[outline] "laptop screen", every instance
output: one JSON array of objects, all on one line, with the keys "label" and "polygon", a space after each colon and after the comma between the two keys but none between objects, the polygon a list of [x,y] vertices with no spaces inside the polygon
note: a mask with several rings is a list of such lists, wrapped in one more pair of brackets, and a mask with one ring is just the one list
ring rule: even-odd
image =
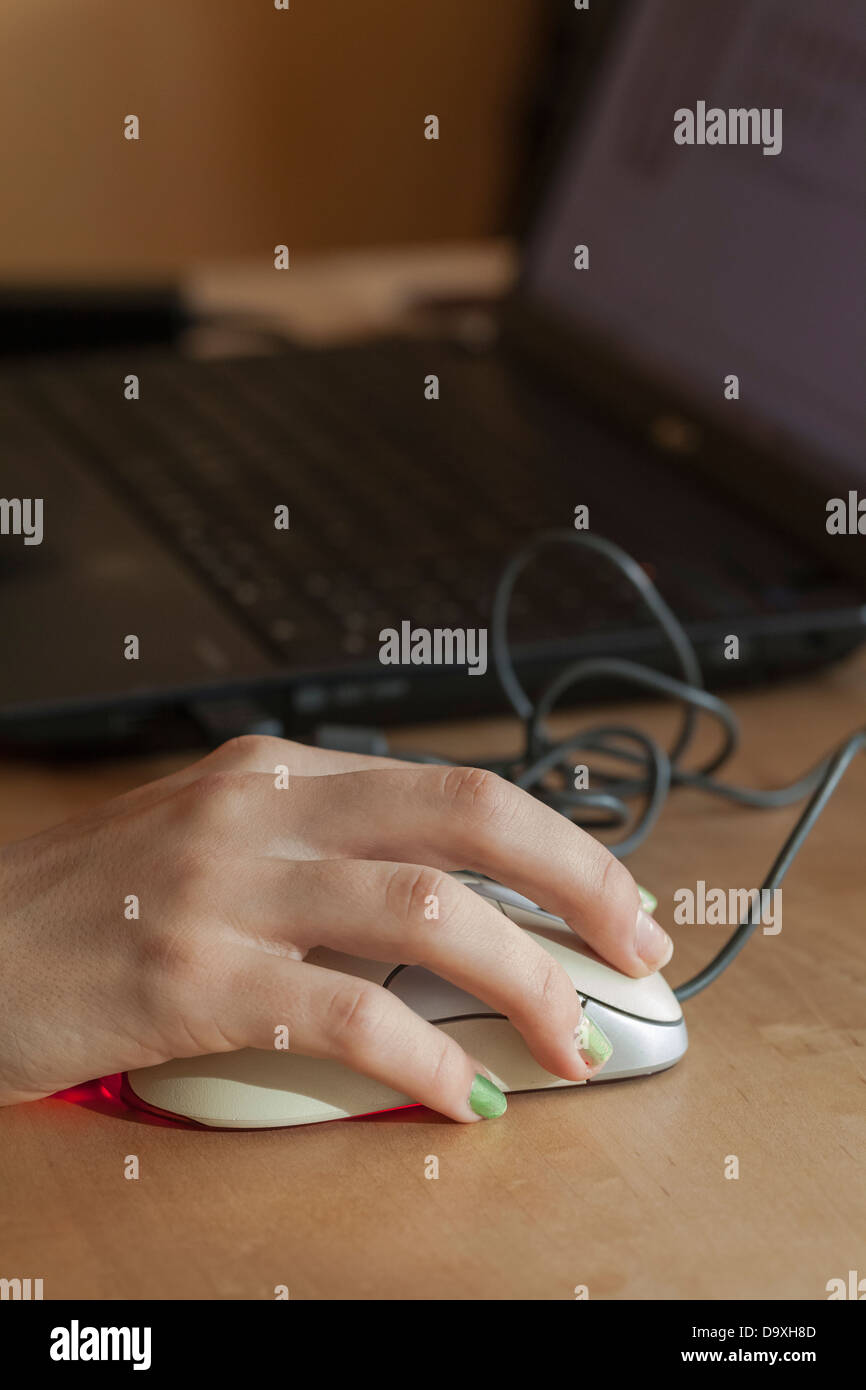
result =
[{"label": "laptop screen", "polygon": [[[686,391],[707,410],[741,409],[754,422],[779,428],[813,451],[866,476],[863,461],[866,340],[864,305],[864,169],[860,143],[866,121],[866,9],[856,0],[635,0],[625,13],[599,68],[598,81],[570,137],[530,238],[523,289],[540,307],[587,332],[600,333],[620,352]],[[731,373],[740,378],[737,407],[724,401],[724,382]],[[588,246],[588,269],[575,269],[575,247]]]}]

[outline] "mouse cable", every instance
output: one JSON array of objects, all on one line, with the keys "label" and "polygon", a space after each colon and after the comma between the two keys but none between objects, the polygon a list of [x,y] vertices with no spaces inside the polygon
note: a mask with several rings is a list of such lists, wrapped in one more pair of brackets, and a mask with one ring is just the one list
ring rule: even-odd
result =
[{"label": "mouse cable", "polygon": [[[689,637],[643,568],[616,543],[585,533],[558,528],[540,533],[508,560],[496,585],[491,616],[493,663],[502,688],[524,728],[524,746],[519,758],[479,764],[515,783],[589,831],[629,827],[621,839],[606,846],[617,858],[624,858],[643,841],[655,825],[672,788],[689,787],[753,808],[780,808],[809,797],[808,802],[769,871],[760,892],[776,890],[857,752],[866,748],[866,727],[850,735],[843,744],[788,786],[767,790],[720,782],[715,776],[739,746],[739,729],[736,717],[724,701],[704,690],[701,667]],[[681,680],[627,659],[590,657],[573,662],[548,683],[533,702],[516,676],[507,634],[509,610],[515,585],[527,566],[549,545],[574,545],[612,565],[626,579],[666,639],[679,669]],[[678,701],[682,712],[678,730],[667,749],[657,740],[633,726],[606,722],[555,741],[547,732],[544,722],[563,695],[580,684],[600,677],[613,678]],[[759,924],[758,897],[725,945],[704,969],[673,991],[680,1001],[692,997],[715,980],[743,948]],[[701,713],[710,716],[720,728],[717,750],[694,770],[685,769],[681,762],[691,745]],[[582,749],[623,765],[618,773],[598,768],[591,777],[598,790],[572,788],[574,753]],[[401,757],[420,762],[447,763],[448,759],[401,751]],[[636,799],[641,803],[634,819],[628,801]]]},{"label": "mouse cable", "polygon": [[[771,892],[778,888],[811,830],[856,754],[866,748],[866,728],[851,735],[829,760],[829,766],[775,860],[762,886],[761,892]],[[759,924],[758,898],[728,941],[706,967],[673,991],[679,1001],[690,998],[712,983],[743,948]]]}]

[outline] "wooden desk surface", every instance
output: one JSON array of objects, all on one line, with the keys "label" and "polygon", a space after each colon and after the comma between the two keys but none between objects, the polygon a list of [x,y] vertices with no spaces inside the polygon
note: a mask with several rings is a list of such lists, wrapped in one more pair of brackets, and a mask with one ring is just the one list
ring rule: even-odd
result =
[{"label": "wooden desk surface", "polygon": [[[685,1060],[665,1074],[608,1085],[513,1097],[504,1120],[463,1128],[419,1108],[373,1119],[258,1133],[209,1132],[155,1125],[132,1112],[56,1099],[0,1111],[0,1276],[43,1277],[45,1298],[273,1298],[275,1285],[287,1284],[292,1298],[572,1299],[576,1285],[588,1285],[590,1298],[824,1298],[827,1279],[866,1269],[866,1090],[866,851],[866,759],[856,761],[785,882],[783,932],[756,938],[719,982],[685,1006],[692,1044]],[[687,791],[677,795],[649,842],[629,862],[638,879],[657,891],[663,925],[672,926],[672,891],[703,878],[710,886],[758,886],[796,811],[750,812]],[[736,697],[744,741],[730,775],[762,786],[786,782],[865,720],[866,656],[786,688]],[[0,838],[17,838],[172,767],[177,761],[151,759],[82,770],[4,765],[0,771]],[[471,762],[513,749],[517,727],[506,719],[400,733],[396,746],[431,748]],[[677,949],[666,975],[676,985],[716,952],[724,927],[672,927]],[[671,727],[671,711],[634,705],[624,712],[657,732]],[[138,1154],[142,1177],[125,1181],[124,1159]],[[728,1155],[739,1157],[739,1180],[724,1177]],[[439,1157],[439,1179],[425,1179],[427,1156]]]}]

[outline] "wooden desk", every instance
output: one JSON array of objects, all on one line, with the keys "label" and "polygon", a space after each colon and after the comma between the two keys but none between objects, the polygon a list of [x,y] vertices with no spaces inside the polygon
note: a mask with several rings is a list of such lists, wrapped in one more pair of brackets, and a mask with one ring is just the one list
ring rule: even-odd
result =
[{"label": "wooden desk", "polygon": [[[864,1180],[866,1069],[866,856],[866,758],[853,765],[785,883],[783,932],[757,936],[720,982],[685,1006],[692,1043],[685,1060],[666,1074],[608,1085],[513,1097],[504,1120],[463,1128],[418,1108],[383,1117],[261,1133],[206,1132],[153,1125],[133,1112],[54,1099],[0,1111],[0,1276],[43,1277],[45,1298],[273,1298],[275,1285],[287,1284],[292,1298],[571,1299],[581,1283],[593,1298],[824,1298],[827,1279],[866,1269],[866,1184]],[[650,841],[629,862],[638,879],[658,892],[662,923],[672,925],[672,891],[702,878],[710,885],[759,885],[796,811],[748,812],[686,791],[677,795]],[[812,680],[735,699],[744,742],[730,776],[765,786],[788,781],[865,719],[866,658],[860,656]],[[4,766],[0,770],[0,837],[18,837],[177,765],[164,759],[77,770]],[[515,725],[501,720],[400,733],[396,746],[430,748],[473,762],[514,747]],[[673,927],[677,951],[667,975],[673,984],[689,976],[716,951],[723,928]],[[623,712],[657,732],[671,726],[670,710],[634,706]],[[140,1181],[124,1180],[124,1158],[132,1152],[141,1159]],[[427,1155],[439,1157],[439,1180],[424,1179]],[[739,1180],[724,1178],[727,1155],[739,1158]]]}]

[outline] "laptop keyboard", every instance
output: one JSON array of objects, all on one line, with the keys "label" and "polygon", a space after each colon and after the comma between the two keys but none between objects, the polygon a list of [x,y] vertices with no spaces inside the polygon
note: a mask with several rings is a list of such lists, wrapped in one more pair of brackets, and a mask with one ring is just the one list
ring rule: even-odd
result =
[{"label": "laptop keyboard", "polygon": [[[219,361],[194,361],[158,353],[136,356],[136,361],[43,362],[19,370],[0,384],[0,414],[23,443],[28,410],[107,483],[234,611],[280,663],[323,666],[376,655],[379,630],[408,618],[416,626],[485,625],[497,576],[514,548],[542,529],[570,525],[577,504],[589,505],[592,530],[620,543],[645,565],[676,612],[687,623],[781,610],[797,601],[804,578],[786,544],[739,514],[721,514],[719,500],[666,471],[667,464],[594,422],[534,396],[500,361],[445,354],[438,345],[384,343],[366,347]],[[635,600],[619,575],[563,545],[526,573],[512,605],[512,639],[524,648],[635,624]],[[133,369],[140,375],[141,400],[125,401],[122,380]],[[440,372],[440,400],[424,400],[424,379],[430,371]],[[274,507],[290,508],[290,530],[274,529]]]}]

